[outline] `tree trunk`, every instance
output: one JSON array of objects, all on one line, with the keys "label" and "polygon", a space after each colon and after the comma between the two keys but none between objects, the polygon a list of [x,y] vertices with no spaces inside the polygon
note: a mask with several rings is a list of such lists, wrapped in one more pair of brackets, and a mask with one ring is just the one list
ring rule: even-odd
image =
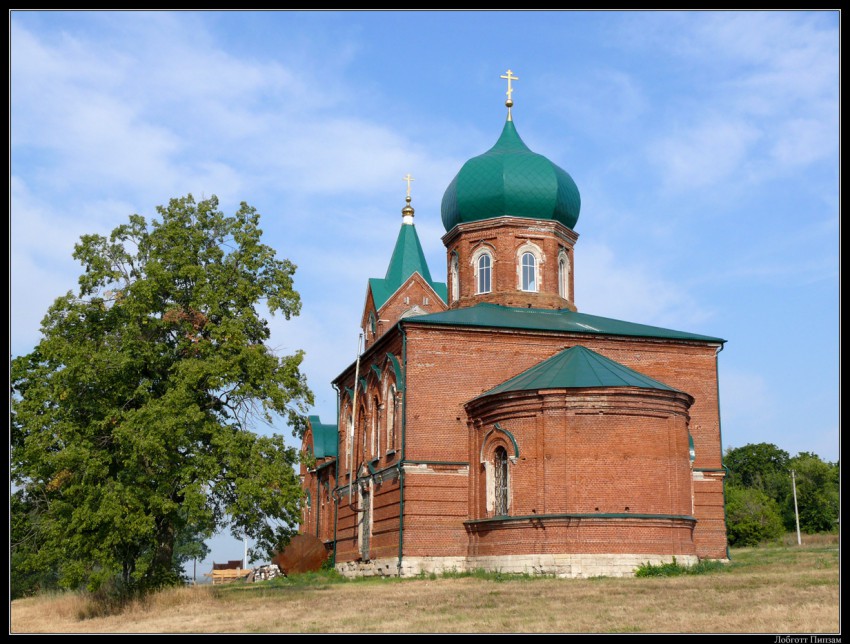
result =
[{"label": "tree trunk", "polygon": [[156,549],[150,567],[146,576],[147,580],[146,586],[150,588],[157,588],[175,583],[178,578],[173,568],[174,551],[176,535],[176,527],[169,517],[161,517],[157,522]]}]

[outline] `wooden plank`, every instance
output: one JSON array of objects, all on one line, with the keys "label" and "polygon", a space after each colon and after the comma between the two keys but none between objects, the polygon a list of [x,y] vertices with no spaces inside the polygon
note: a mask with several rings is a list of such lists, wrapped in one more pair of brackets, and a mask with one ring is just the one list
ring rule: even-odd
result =
[{"label": "wooden plank", "polygon": [[252,569],[221,569],[219,570],[214,570],[210,573],[205,573],[205,576],[212,578],[212,584],[226,583],[246,578],[253,572]]}]

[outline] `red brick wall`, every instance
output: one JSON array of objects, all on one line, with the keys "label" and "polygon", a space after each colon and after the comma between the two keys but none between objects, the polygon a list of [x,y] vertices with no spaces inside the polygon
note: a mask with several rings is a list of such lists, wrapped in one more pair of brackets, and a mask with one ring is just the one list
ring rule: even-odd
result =
[{"label": "red brick wall", "polygon": [[[380,310],[375,311],[373,298],[370,290],[361,324],[364,330],[365,348],[369,347],[381,336],[394,326],[403,315],[415,306],[422,310],[418,315],[440,312],[446,310],[447,306],[420,274],[414,273],[383,305]],[[376,332],[373,336],[369,323],[369,314],[370,310],[375,316],[376,322]]]},{"label": "red brick wall", "polygon": [[[720,468],[721,457],[714,347],[703,344],[605,336],[572,335],[504,330],[438,327],[412,324],[407,326],[408,374],[407,459],[420,460],[469,461],[472,447],[466,425],[465,403],[512,377],[567,348],[579,344],[693,396],[695,400],[690,409],[690,431],[694,439],[696,454],[695,468]],[[722,486],[716,481],[702,486],[693,512],[699,521],[694,533],[699,556],[725,557],[725,526],[718,507],[722,510]]]},{"label": "red brick wall", "polygon": [[[403,361],[402,339],[399,333],[382,336],[370,351],[364,352],[360,362],[359,377],[367,383],[365,391],[359,383],[356,391],[358,412],[356,423],[360,433],[355,437],[353,470],[355,474],[369,459],[374,470],[380,470],[397,462],[401,454],[401,434],[403,423],[403,411],[402,396],[403,382],[399,382],[393,364],[387,354],[392,353],[401,365]],[[347,458],[350,409],[352,401],[345,388],[353,390],[355,369],[352,364],[339,379],[341,396],[339,427],[340,439],[338,458],[340,465],[340,485],[347,485],[349,464]],[[398,399],[396,431],[393,444],[388,444],[389,440],[387,424],[388,417],[389,391],[391,384],[396,386]],[[372,434],[375,427],[374,418],[380,412],[380,421],[377,428],[380,433],[380,454],[375,454],[371,448],[373,443]],[[363,452],[362,430],[366,431],[367,451]],[[380,378],[376,375],[373,365],[378,367],[381,372]],[[375,400],[382,409],[375,408]]]},{"label": "red brick wall", "polygon": [[671,519],[607,518],[560,518],[543,521],[522,520],[475,525],[470,525],[470,555],[504,555],[509,553],[582,554],[693,554],[692,521]]},{"label": "red brick wall", "polygon": [[[398,478],[390,478],[372,486],[372,522],[369,555],[369,559],[393,558],[398,556],[399,504],[399,491]],[[347,488],[340,494],[338,513],[336,562],[353,561],[361,558],[358,542],[358,524],[362,517],[359,490],[354,489],[350,506]]]},{"label": "red brick wall", "polygon": [[611,553],[695,554],[691,535],[692,522],[673,519],[633,519],[602,517],[568,520],[550,515],[573,514],[617,514],[691,516],[692,488],[687,425],[689,397],[675,392],[615,388],[592,390],[509,393],[485,398],[468,406],[476,458],[472,466],[473,520],[494,517],[495,511],[486,507],[485,469],[478,458],[492,462],[496,444],[504,446],[511,457],[517,454],[510,437],[517,441],[519,455],[509,466],[510,516],[539,516],[534,521],[510,522],[504,529],[484,524],[474,524],[469,528],[478,535],[478,546],[471,554],[508,555],[523,531],[534,548],[525,552],[563,552],[563,540],[571,541],[573,552],[596,552],[601,543],[609,544]]},{"label": "red brick wall", "polygon": [[[507,434],[492,430],[496,422],[517,441],[520,455],[509,467],[511,479],[512,515],[563,513],[627,513],[692,515],[692,487],[687,428],[688,397],[672,392],[610,388],[578,391],[554,390],[540,395],[533,392],[506,394],[490,397],[470,406],[470,423],[474,437],[473,487],[483,474],[478,454],[491,461],[492,446]],[[473,519],[487,518],[483,499],[479,498],[473,509]],[[508,455],[513,455],[515,449],[507,442]]]},{"label": "red brick wall", "polygon": [[[457,226],[442,239],[447,247],[447,275],[451,275],[451,257],[454,252],[458,257],[459,279],[459,301],[449,303],[450,308],[472,306],[484,301],[509,306],[543,308],[569,308],[574,310],[574,266],[573,247],[578,235],[558,222],[547,220],[530,220],[525,218],[505,217],[501,219],[467,223]],[[530,241],[542,251],[541,263],[538,267],[539,288],[537,292],[524,292],[519,289],[518,266],[518,249]],[[486,294],[476,294],[476,279],[473,259],[475,251],[483,245],[490,248],[493,261],[492,268],[492,291]],[[567,299],[560,297],[558,282],[558,260],[561,247],[566,250],[570,264],[568,294]],[[449,284],[449,299],[451,299],[451,284]]]},{"label": "red brick wall", "polygon": [[[321,458],[310,468],[302,461],[300,465],[300,473],[304,494],[302,500],[302,520],[299,528],[299,532],[317,536],[327,543],[333,541],[334,529],[334,503],[333,492],[336,486],[336,465],[328,465],[336,460],[332,458]],[[312,454],[313,437],[312,430],[309,426],[302,439],[302,454],[307,453],[308,449]],[[310,501],[309,506],[307,502],[308,497]]]},{"label": "red brick wall", "polygon": [[[720,469],[721,456],[714,347],[701,343],[542,332],[427,326],[411,322],[407,324],[406,460],[429,463],[418,470],[410,465],[405,473],[404,551],[407,556],[464,556],[471,541],[463,522],[475,513],[475,485],[459,472],[465,463],[478,468],[474,433],[468,428],[465,404],[486,391],[564,349],[579,344],[693,396],[689,428],[695,442],[697,470]],[[686,483],[687,435],[680,420],[659,417],[657,424],[620,415],[603,415],[621,441],[608,452],[612,460],[602,464],[610,479],[606,505],[599,505],[589,491],[581,492],[581,481],[575,480],[569,488],[575,495],[559,500],[559,485],[548,485],[538,490],[534,505],[529,500],[517,501],[523,512],[551,507],[587,508],[587,512],[616,512],[618,505],[645,507],[647,513],[690,515],[690,486]],[[694,515],[699,520],[692,534],[698,556],[724,558],[726,545],[721,475],[709,472],[693,485]],[[382,384],[368,367],[374,360],[387,374],[391,367],[385,357],[388,350],[402,360],[401,336],[395,332],[382,337],[361,361],[361,375],[368,379],[363,426],[371,428],[369,416],[375,392],[383,401]],[[398,546],[397,490],[376,506],[375,521],[384,522],[380,531],[373,528],[373,558]],[[665,468],[663,491],[658,497],[642,496],[628,485],[628,473],[636,462],[639,470]],[[340,504],[337,561],[357,557],[354,515]],[[544,416],[543,441],[564,426],[593,433],[595,418],[574,416],[569,423],[555,410]],[[396,463],[400,457],[400,451],[379,454],[372,466],[375,471]],[[691,542],[691,527],[678,525],[652,529],[680,534],[677,543]],[[531,442],[536,426],[533,413],[528,419],[515,421]],[[659,450],[663,447],[683,456],[674,464]],[[353,386],[353,367],[338,381],[345,386]],[[686,511],[656,512],[656,508],[687,506]],[[348,473],[341,471],[340,485],[347,485]],[[648,432],[654,439],[647,443],[639,439]],[[342,445],[339,460],[344,469],[345,455]],[[441,468],[456,472],[436,474]],[[655,444],[666,436],[666,444]]]},{"label": "red brick wall", "polygon": [[468,479],[465,466],[431,464],[406,467],[404,485],[405,516],[404,525],[404,554],[408,556],[465,556],[468,542],[464,522],[468,517]]}]

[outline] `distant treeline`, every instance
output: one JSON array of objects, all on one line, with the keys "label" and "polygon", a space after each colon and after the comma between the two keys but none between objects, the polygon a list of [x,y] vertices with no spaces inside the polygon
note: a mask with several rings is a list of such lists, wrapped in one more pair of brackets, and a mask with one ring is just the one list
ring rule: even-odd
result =
[{"label": "distant treeline", "polygon": [[738,546],[756,545],[761,542],[778,538],[788,531],[796,531],[792,471],[796,486],[796,495],[800,529],[804,533],[830,532],[838,529],[839,509],[839,463],[826,462],[814,453],[802,452],[791,458],[786,451],[770,443],[758,443],[727,449],[724,461],[728,474],[725,493],[729,545]]}]

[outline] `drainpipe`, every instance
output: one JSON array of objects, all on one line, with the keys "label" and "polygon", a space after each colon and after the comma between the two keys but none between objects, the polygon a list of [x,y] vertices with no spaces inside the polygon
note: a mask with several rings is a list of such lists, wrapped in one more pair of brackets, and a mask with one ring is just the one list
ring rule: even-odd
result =
[{"label": "drainpipe", "polygon": [[355,372],[355,378],[353,391],[352,410],[352,417],[351,426],[349,432],[350,439],[349,470],[349,477],[348,481],[349,487],[349,498],[348,503],[351,508],[352,504],[353,482],[353,471],[355,447],[354,442],[356,431],[357,409],[357,400],[359,380],[360,358],[363,335],[361,332],[358,338],[358,345]]},{"label": "drainpipe", "polygon": [[315,508],[316,516],[316,537],[319,538],[319,528],[321,508],[321,485],[319,473],[318,468],[316,471],[317,487],[317,491]]},{"label": "drainpipe", "polygon": [[402,570],[403,548],[404,512],[404,463],[406,455],[406,423],[407,413],[406,413],[408,389],[407,384],[407,375],[408,371],[407,360],[407,341],[405,329],[400,322],[398,325],[402,335],[402,359],[404,388],[402,401],[401,446],[401,455],[398,463],[399,479],[399,492],[400,496],[399,505],[399,539],[398,554],[397,575],[401,577]]},{"label": "drainpipe", "polygon": [[725,348],[722,342],[718,347],[715,353],[716,382],[717,390],[718,429],[721,453],[721,465],[725,471],[722,485],[723,497],[724,519],[724,524],[726,528],[727,535],[726,540],[726,553],[727,559],[731,560],[731,553],[728,540],[728,521],[726,503],[726,485],[729,474],[729,470],[722,461],[723,457],[721,420],[720,398],[719,383],[719,353]]},{"label": "drainpipe", "polygon": [[337,404],[337,425],[338,429],[337,434],[337,463],[335,469],[335,487],[331,496],[334,502],[334,521],[333,526],[334,530],[333,543],[333,563],[335,566],[337,546],[337,533],[338,513],[339,499],[338,495],[339,487],[340,470],[339,466],[340,442],[340,392],[337,384],[331,384],[336,392]]},{"label": "drainpipe", "polygon": [[336,489],[332,495],[334,502],[334,526],[333,549],[333,555],[332,565],[336,566],[335,565],[337,553],[337,530],[338,514],[339,500],[338,495]]}]

